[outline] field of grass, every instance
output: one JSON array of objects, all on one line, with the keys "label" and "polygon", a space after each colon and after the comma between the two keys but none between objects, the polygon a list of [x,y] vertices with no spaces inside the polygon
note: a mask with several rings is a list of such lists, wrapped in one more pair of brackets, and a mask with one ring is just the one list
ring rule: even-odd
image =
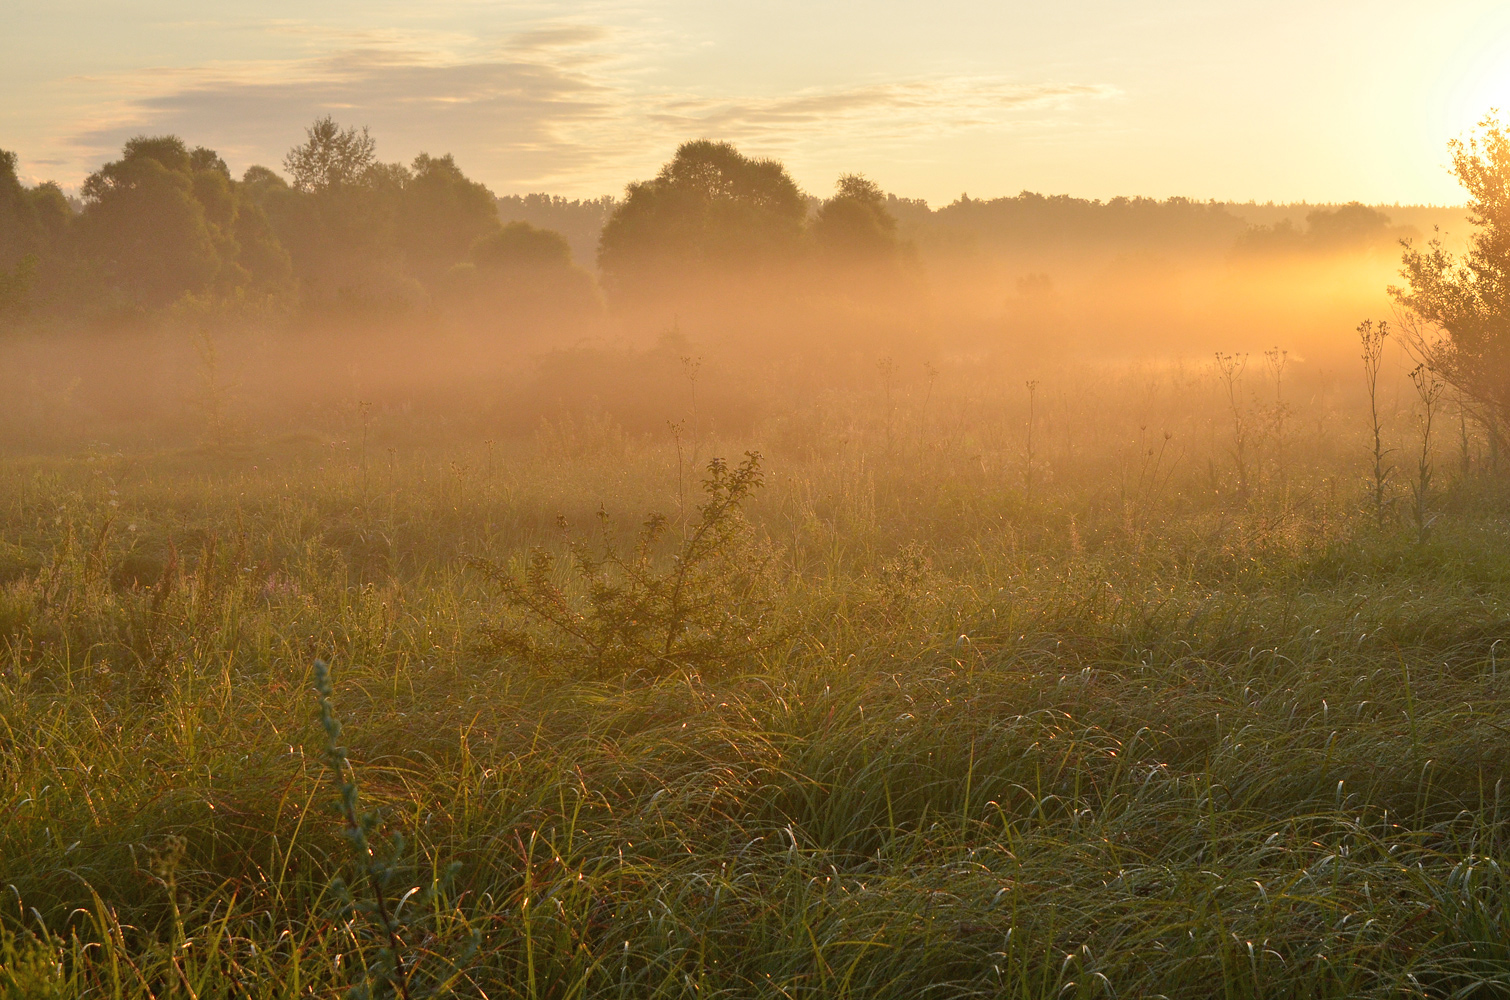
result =
[{"label": "field of grass", "polygon": [[[1389,503],[1375,508],[1361,372],[1276,385],[1252,363],[1229,398],[1219,371],[1191,366],[1045,378],[1031,393],[1017,380],[982,390],[961,373],[814,399],[784,407],[741,440],[686,424],[676,438],[640,439],[593,420],[556,421],[531,440],[475,440],[380,408],[353,433],[121,452],[99,444],[0,460],[0,997],[207,998],[372,995],[515,997],[1490,997],[1510,990],[1510,485],[1444,404],[1419,519],[1412,515],[1419,440],[1409,385],[1388,397]],[[330,663],[340,755],[319,721],[316,660]],[[330,764],[349,758],[357,797],[343,814]]]}]

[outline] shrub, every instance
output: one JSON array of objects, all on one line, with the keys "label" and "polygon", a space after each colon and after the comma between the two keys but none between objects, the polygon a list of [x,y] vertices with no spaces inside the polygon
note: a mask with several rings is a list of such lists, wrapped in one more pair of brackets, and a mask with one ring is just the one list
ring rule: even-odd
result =
[{"label": "shrub", "polygon": [[600,538],[596,548],[581,542],[571,544],[573,588],[557,585],[557,559],[540,547],[534,549],[523,567],[505,567],[481,558],[469,563],[496,586],[514,623],[490,625],[485,634],[493,649],[518,654],[539,665],[586,665],[599,677],[665,673],[679,669],[709,671],[747,658],[780,640],[772,600],[772,551],[752,530],[741,507],[763,483],[759,453],[747,452],[745,461],[734,468],[718,457],[710,462],[697,519],[686,527],[669,563],[654,556],[669,524],[664,516],[653,512],[645,519],[633,551],[622,551],[613,538],[608,512],[599,510]]}]

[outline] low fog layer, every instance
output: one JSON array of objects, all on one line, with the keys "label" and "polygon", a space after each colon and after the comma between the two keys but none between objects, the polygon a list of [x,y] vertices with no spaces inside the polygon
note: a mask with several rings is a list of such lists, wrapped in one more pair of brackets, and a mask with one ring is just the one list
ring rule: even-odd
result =
[{"label": "low fog layer", "polygon": [[1104,202],[1029,193],[985,200],[965,196],[942,208],[883,192],[860,174],[844,176],[825,198],[800,190],[779,162],[747,158],[727,143],[687,142],[655,178],[631,183],[621,196],[577,201],[543,194],[497,197],[447,156],[420,155],[409,165],[381,163],[371,135],[322,119],[276,170],[253,166],[237,181],[214,151],[171,137],[134,138],[71,199],[55,185],[21,186],[11,153],[0,155],[0,432],[9,443],[156,440],[218,444],[269,434],[328,433],[335,415],[374,407],[448,415],[449,426],[484,437],[531,431],[544,419],[608,420],[632,433],[664,433],[693,385],[708,424],[737,432],[827,389],[890,383],[960,388],[973,380],[1019,381],[1065,365],[1208,362],[1213,354],[1285,349],[1303,374],[1355,363],[1357,320],[1387,313],[1403,240],[1418,241],[1439,226],[1450,243],[1467,227],[1460,208],[1227,204],[1134,198]]}]

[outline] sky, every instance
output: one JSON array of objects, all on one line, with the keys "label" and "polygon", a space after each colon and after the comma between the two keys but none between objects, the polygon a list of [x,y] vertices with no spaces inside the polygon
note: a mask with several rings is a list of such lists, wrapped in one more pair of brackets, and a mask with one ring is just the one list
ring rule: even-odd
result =
[{"label": "sky", "polygon": [[218,150],[237,174],[255,162],[276,168],[317,116],[370,128],[385,161],[452,152],[462,169],[500,194],[543,191],[575,197],[621,193],[626,183],[651,176],[683,140],[730,140],[748,154],[780,158],[804,190],[824,196],[842,173],[862,172],[893,193],[943,205],[964,193],[980,198],[1034,191],[1097,198],[1130,195],[1227,200],[1451,204],[1463,199],[1447,168],[1447,141],[1464,135],[1494,106],[1510,107],[1510,4],[1480,0],[1329,2],[1194,0],[996,0],[742,2],[607,0],[517,2],[345,0],[131,0],[127,2],[0,0],[0,147],[18,152],[22,179],[76,186],[133,135],[170,133]]}]

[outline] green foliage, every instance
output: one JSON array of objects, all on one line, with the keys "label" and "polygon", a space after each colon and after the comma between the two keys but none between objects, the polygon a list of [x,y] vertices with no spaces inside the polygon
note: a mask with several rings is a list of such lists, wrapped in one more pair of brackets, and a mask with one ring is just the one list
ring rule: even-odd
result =
[{"label": "green foliage", "polygon": [[[478,283],[457,279],[457,269],[521,264],[524,258],[557,260],[560,237],[536,229],[499,238],[498,201],[486,187],[466,177],[451,156],[418,155],[411,167],[377,161],[375,142],[366,129],[342,127],[327,115],[313,123],[285,160],[293,185],[265,166],[251,166],[237,182],[215,150],[189,147],[177,136],[135,137],[124,144],[120,158],[105,164],[87,179],[81,191],[84,208],[76,220],[57,185],[21,186],[14,154],[0,151],[0,312],[8,316],[65,314],[107,322],[190,316],[205,322],[285,315],[296,305],[307,313],[370,318],[396,315],[450,296],[471,309]],[[574,270],[538,295],[486,303],[486,310],[519,312],[523,322],[590,318],[600,306],[591,276]]]},{"label": "green foliage", "polygon": [[115,290],[127,304],[146,308],[163,307],[184,295],[206,290],[221,270],[222,260],[205,204],[198,200],[187,150],[176,137],[140,138],[127,142],[121,159],[107,164],[86,179],[81,191],[86,207],[80,218],[80,239],[85,256],[101,276],[103,287]]},{"label": "green foliage", "polygon": [[433,282],[436,276],[465,258],[470,248],[500,229],[495,198],[485,186],[465,177],[449,154],[436,158],[420,153],[412,163],[412,177],[405,182],[396,222],[396,232],[412,271]]},{"label": "green foliage", "polygon": [[875,263],[894,259],[899,249],[896,231],[898,225],[887,209],[885,195],[875,183],[856,173],[839,178],[836,194],[821,205],[811,226],[812,236],[822,253],[842,261]]},{"label": "green foliage", "polygon": [[732,144],[702,140],[683,143],[654,179],[630,185],[601,232],[598,265],[613,290],[630,296],[669,283],[672,288],[701,276],[709,268],[737,266],[746,271],[770,264],[791,262],[799,246],[807,207],[801,193],[778,160],[745,158]]},{"label": "green foliage", "polygon": [[596,550],[580,542],[572,546],[572,567],[579,585],[580,599],[555,584],[556,561],[545,549],[535,548],[521,574],[482,558],[471,564],[495,584],[508,609],[524,619],[521,626],[500,625],[488,629],[488,640],[497,648],[524,656],[536,663],[575,672],[578,663],[600,679],[639,674],[653,676],[681,670],[716,672],[736,669],[781,639],[771,602],[770,553],[755,540],[741,508],[764,483],[758,453],[752,452],[734,469],[718,458],[711,460],[697,519],[685,528],[667,565],[653,554],[669,523],[663,515],[650,514],[631,553],[616,546],[607,514],[600,509],[601,541]]},{"label": "green foliage", "polygon": [[584,262],[594,262],[602,229],[618,202],[613,196],[584,199],[571,199],[543,193],[501,196],[497,199],[499,218],[506,224],[517,221],[560,233],[569,243],[574,259]]},{"label": "green foliage", "polygon": [[504,225],[496,232],[478,239],[471,248],[470,257],[479,269],[520,270],[534,271],[569,267],[572,261],[570,247],[564,237],[554,231],[539,229],[526,222],[516,221]]},{"label": "green foliage", "polygon": [[1435,373],[1475,406],[1478,418],[1491,424],[1502,437],[1510,417],[1510,242],[1510,134],[1492,113],[1480,122],[1478,135],[1449,143],[1454,173],[1469,195],[1470,221],[1477,227],[1461,259],[1448,252],[1438,237],[1420,248],[1407,244],[1401,262],[1406,286],[1389,290],[1405,311],[1403,331],[1414,351]]},{"label": "green foliage", "polygon": [[342,727],[333,707],[334,689],[329,668],[323,661],[314,661],[314,680],[319,706],[319,721],[325,736],[325,760],[338,795],[337,808],[345,824],[345,832],[360,872],[364,898],[357,898],[340,878],[332,881],[332,890],[350,915],[360,915],[373,938],[365,944],[374,953],[359,964],[360,980],[347,994],[353,1000],[382,1000],[396,996],[409,1000],[416,996],[444,996],[462,974],[456,963],[468,961],[478,946],[478,935],[469,935],[464,952],[454,957],[439,951],[433,932],[427,936],[427,952],[435,959],[420,972],[414,946],[406,944],[406,940],[426,936],[427,909],[461,869],[454,863],[423,891],[412,885],[419,875],[407,861],[407,842],[400,832],[379,836],[384,821],[376,811],[361,811],[358,784],[345,747],[341,745]]},{"label": "green foliage", "polygon": [[104,308],[138,312],[160,309],[190,297],[213,295],[232,297],[252,291],[277,294],[289,280],[289,264],[258,207],[245,202],[218,154],[203,148],[190,149],[175,136],[133,138],[124,145],[122,158],[105,165],[87,179],[81,191],[86,204],[74,228],[74,247],[84,269],[78,279],[91,285],[82,298],[98,302]]},{"label": "green foliage", "polygon": [[21,184],[16,172],[17,156],[12,152],[0,149],[0,272],[8,270],[15,272],[25,259],[54,251],[63,238],[71,211],[57,184],[47,183],[29,189]]},{"label": "green foliage", "polygon": [[28,297],[37,265],[37,257],[33,254],[28,254],[20,259],[10,273],[0,271],[0,316],[24,312],[28,303]]},{"label": "green foliage", "polygon": [[354,127],[342,128],[327,114],[318,119],[306,129],[306,141],[290,150],[284,161],[284,168],[293,179],[293,186],[299,191],[314,192],[354,185],[362,181],[376,163],[375,142],[365,126],[359,130]]}]

